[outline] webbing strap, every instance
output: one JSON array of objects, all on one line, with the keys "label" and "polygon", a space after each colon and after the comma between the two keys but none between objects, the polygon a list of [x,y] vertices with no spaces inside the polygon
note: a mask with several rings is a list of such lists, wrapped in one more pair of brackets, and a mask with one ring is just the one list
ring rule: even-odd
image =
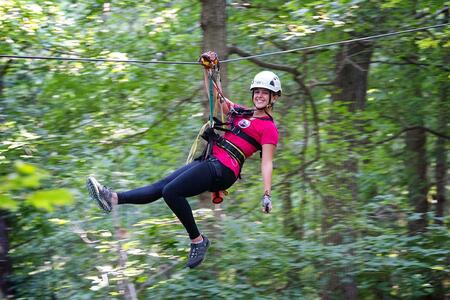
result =
[{"label": "webbing strap", "polygon": [[[258,151],[262,151],[262,147],[260,143],[255,139],[240,129],[240,128],[229,123],[223,123],[218,120],[214,117],[215,124],[213,128],[217,130],[224,131],[229,131],[243,139],[255,147]],[[221,127],[227,125],[231,126],[228,130],[228,128]]]},{"label": "webbing strap", "polygon": [[235,126],[231,126],[230,131],[236,135],[242,138],[254,146],[257,150],[261,151],[262,149],[262,147],[260,143],[255,139],[241,130],[241,129]]},{"label": "webbing strap", "polygon": [[209,103],[210,113],[209,118],[211,126],[213,126],[214,122],[213,118],[214,116],[214,99],[213,80],[212,75],[213,74],[209,73]]},{"label": "webbing strap", "polygon": [[202,135],[202,139],[203,137],[207,142],[208,140],[208,144],[215,144],[228,152],[231,156],[237,160],[241,167],[242,167],[243,164],[245,160],[245,155],[243,151],[237,146],[232,143],[215,132],[213,128],[207,128]]},{"label": "webbing strap", "polygon": [[235,145],[231,142],[219,136],[216,140],[216,144],[220,147],[227,151],[232,157],[236,159],[240,166],[241,166],[241,168],[245,161],[245,156],[243,152]]}]

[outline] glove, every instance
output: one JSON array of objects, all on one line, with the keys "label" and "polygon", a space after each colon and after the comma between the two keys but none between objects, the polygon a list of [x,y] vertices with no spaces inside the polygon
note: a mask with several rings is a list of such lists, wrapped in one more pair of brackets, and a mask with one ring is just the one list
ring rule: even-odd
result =
[{"label": "glove", "polygon": [[272,207],[271,196],[269,194],[265,193],[262,198],[262,209],[264,213],[270,213],[272,209]]},{"label": "glove", "polygon": [[205,68],[213,68],[213,67],[218,65],[219,63],[218,54],[212,51],[208,51],[201,54],[199,61]]}]

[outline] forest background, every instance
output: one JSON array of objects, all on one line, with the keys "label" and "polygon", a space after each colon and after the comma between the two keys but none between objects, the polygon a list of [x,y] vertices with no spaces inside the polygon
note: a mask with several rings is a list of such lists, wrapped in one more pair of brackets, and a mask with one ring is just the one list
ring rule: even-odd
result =
[{"label": "forest background", "polygon": [[248,87],[255,73],[268,68],[280,76],[284,92],[273,113],[281,134],[274,168],[273,213],[264,216],[260,209],[262,187],[257,154],[247,162],[241,180],[230,190],[219,210],[212,205],[207,194],[190,200],[202,230],[210,236],[213,244],[205,262],[197,270],[184,269],[189,244],[184,230],[163,201],[147,206],[121,206],[111,215],[104,215],[89,199],[84,186],[86,175],[93,174],[117,191],[149,184],[184,163],[196,135],[208,118],[202,66],[189,64],[147,64],[0,58],[0,298],[31,299],[239,299],[443,299],[449,296],[448,178],[449,61],[449,10],[447,1],[390,0],[288,1],[237,1],[213,0],[191,1],[85,1],[0,0],[0,54],[84,58],[128,59],[195,62],[203,50],[217,51],[221,60],[306,47],[434,25],[442,26],[397,35],[230,62],[220,66],[225,95],[237,103],[251,105]]}]

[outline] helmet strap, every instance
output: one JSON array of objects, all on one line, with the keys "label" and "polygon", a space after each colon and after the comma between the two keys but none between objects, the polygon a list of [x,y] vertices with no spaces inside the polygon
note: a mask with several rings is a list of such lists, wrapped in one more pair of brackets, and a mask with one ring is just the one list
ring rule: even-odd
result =
[{"label": "helmet strap", "polygon": [[271,120],[273,120],[273,118],[269,112],[268,113],[267,108],[264,108],[265,113],[268,115]]},{"label": "helmet strap", "polygon": [[270,92],[269,98],[269,102],[268,105],[264,108],[271,108],[272,106],[272,94],[273,94],[271,90]]}]

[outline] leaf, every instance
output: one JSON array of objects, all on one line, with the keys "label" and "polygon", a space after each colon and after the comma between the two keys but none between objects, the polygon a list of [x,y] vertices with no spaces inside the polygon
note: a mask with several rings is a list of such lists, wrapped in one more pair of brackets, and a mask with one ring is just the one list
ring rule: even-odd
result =
[{"label": "leaf", "polygon": [[46,190],[38,191],[33,193],[28,196],[26,202],[32,205],[37,208],[42,209],[49,211],[53,211],[55,206],[59,206],[71,204],[73,201],[73,196],[68,190],[64,189],[56,189],[52,190]]},{"label": "leaf", "polygon": [[30,164],[22,162],[23,161],[19,161],[15,162],[15,168],[19,174],[26,175],[31,175],[36,173],[38,169],[34,166]]},{"label": "leaf", "polygon": [[123,272],[124,275],[128,277],[137,276],[141,274],[145,271],[144,269],[132,268],[126,268]]},{"label": "leaf", "polygon": [[5,195],[0,195],[0,207],[1,209],[12,210],[16,210],[18,207],[18,205],[16,201],[10,198]]},{"label": "leaf", "polygon": [[49,219],[49,221],[58,225],[64,225],[68,223],[70,223],[70,221],[68,220],[56,218],[53,218]]},{"label": "leaf", "polygon": [[417,41],[417,44],[420,49],[437,48],[439,45],[439,40],[431,38],[427,38]]},{"label": "leaf", "polygon": [[437,266],[432,266],[431,269],[440,271],[444,271],[445,269],[445,267],[440,265],[435,265]]}]

